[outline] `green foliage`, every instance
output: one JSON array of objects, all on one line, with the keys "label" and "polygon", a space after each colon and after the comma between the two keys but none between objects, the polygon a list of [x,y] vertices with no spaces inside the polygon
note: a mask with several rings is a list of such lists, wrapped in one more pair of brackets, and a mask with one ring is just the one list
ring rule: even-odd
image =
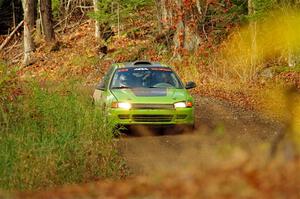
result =
[{"label": "green foliage", "polygon": [[260,19],[264,17],[268,14],[268,12],[274,8],[276,1],[274,0],[253,0],[254,8],[255,11],[252,17],[255,19]]},{"label": "green foliage", "polygon": [[60,13],[60,0],[52,0],[52,13],[54,18],[58,18]]},{"label": "green foliage", "polygon": [[16,75],[17,69],[18,68],[8,68],[4,61],[0,60],[0,128],[5,129],[5,125],[6,126],[8,121],[7,114],[5,111],[9,108],[9,104],[6,102],[14,100],[14,93],[18,88],[18,83]]},{"label": "green foliage", "polygon": [[154,1],[151,0],[122,0],[120,1],[122,5],[125,5],[123,6],[130,10],[135,10],[143,6],[144,6],[148,5]]},{"label": "green foliage", "polygon": [[248,10],[247,5],[248,1],[246,0],[232,0],[232,6],[224,16],[229,15],[228,20],[230,20],[231,23],[240,23],[245,21],[245,15],[247,15]]},{"label": "green foliage", "polygon": [[287,66],[277,67],[275,71],[278,73],[289,72],[300,72],[300,65],[297,65],[293,67]]},{"label": "green foliage", "polygon": [[98,21],[102,23],[113,22],[116,17],[115,13],[112,12],[112,1],[108,0],[102,0],[98,2],[98,7],[99,11],[96,13],[89,13],[89,16]]},{"label": "green foliage", "polygon": [[235,25],[244,23],[247,20],[245,20],[248,13],[247,6],[247,0],[241,0],[225,1],[223,0],[219,2],[221,3],[215,4],[210,4],[207,9],[207,13],[204,16],[204,20],[201,20],[201,27],[204,23],[205,29],[209,35],[209,36],[213,36],[215,38],[213,40],[215,44],[220,43],[222,42],[224,38],[226,38],[229,32]]},{"label": "green foliage", "polygon": [[117,132],[113,131],[113,123],[108,121],[104,114],[103,110],[94,107],[91,100],[83,89],[75,83],[65,82],[60,82],[60,85],[47,84],[42,86],[33,82],[26,83],[22,90],[27,94],[20,95],[13,101],[8,101],[6,96],[10,95],[7,89],[3,94],[3,88],[9,88],[9,82],[15,77],[9,77],[1,71],[1,84],[1,105],[6,104],[5,109],[2,108],[2,114],[0,118],[0,188],[5,189],[32,189],[46,187],[68,183],[78,183],[104,177],[117,177],[121,175],[122,168],[123,163],[114,147],[113,138]]},{"label": "green foliage", "polygon": [[97,63],[99,63],[100,58],[96,56],[92,57],[87,56],[83,55],[78,55],[74,57],[73,57],[71,61],[72,65],[76,66],[77,67],[82,67],[94,65],[93,66],[97,65]]},{"label": "green foliage", "polygon": [[251,0],[253,1],[255,13],[251,16],[249,17],[255,20],[262,19],[263,19],[271,12],[269,11],[277,10],[281,10],[285,12],[287,12],[286,15],[290,11],[294,9],[299,9],[299,4],[292,0]]},{"label": "green foliage", "polygon": [[279,8],[283,8],[284,9],[289,8],[287,9],[295,8],[299,8],[300,4],[300,2],[299,1],[291,0],[277,0],[277,4]]},{"label": "green foliage", "polygon": [[89,16],[103,24],[116,22],[118,15],[118,6],[119,8],[120,19],[124,19],[128,17],[130,13],[135,11],[142,6],[150,5],[148,4],[152,3],[152,0],[117,0],[113,1],[109,0],[103,0],[99,1],[98,6],[99,11],[96,13],[89,13]]}]

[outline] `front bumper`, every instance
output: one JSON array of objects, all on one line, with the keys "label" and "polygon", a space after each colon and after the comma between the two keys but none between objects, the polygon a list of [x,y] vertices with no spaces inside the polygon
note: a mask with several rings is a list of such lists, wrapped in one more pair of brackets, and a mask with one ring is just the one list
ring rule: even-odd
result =
[{"label": "front bumper", "polygon": [[183,108],[162,110],[158,109],[136,109],[126,110],[118,108],[109,110],[109,116],[116,124],[121,125],[194,125],[194,108]]}]

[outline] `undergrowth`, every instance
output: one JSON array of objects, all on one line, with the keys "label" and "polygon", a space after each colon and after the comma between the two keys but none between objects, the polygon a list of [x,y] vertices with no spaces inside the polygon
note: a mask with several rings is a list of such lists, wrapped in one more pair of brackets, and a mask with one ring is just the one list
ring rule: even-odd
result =
[{"label": "undergrowth", "polygon": [[[41,84],[31,80],[21,83],[14,80],[14,75],[10,75],[5,64],[1,64],[0,83],[1,84],[0,103],[0,188],[9,190],[14,189],[25,190],[36,189],[70,183],[77,183],[95,180],[100,178],[111,177],[117,178],[122,176],[123,168],[123,163],[114,146],[113,138],[117,132],[113,130],[113,124],[107,120],[102,110],[93,106],[92,101],[78,83],[70,81],[53,84],[54,83]],[[21,87],[23,92],[12,99],[13,92],[16,86]],[[12,84],[13,80],[17,84]]]},{"label": "undergrowth", "polygon": [[300,72],[300,65],[296,65],[298,66],[290,67],[292,66],[287,66],[277,67],[276,70],[277,73],[292,72]]}]

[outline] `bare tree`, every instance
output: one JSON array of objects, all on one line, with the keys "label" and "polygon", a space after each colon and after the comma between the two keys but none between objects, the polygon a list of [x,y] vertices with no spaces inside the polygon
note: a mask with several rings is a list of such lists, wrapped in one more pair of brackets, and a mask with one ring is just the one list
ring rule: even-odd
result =
[{"label": "bare tree", "polygon": [[51,0],[40,0],[40,8],[42,23],[43,32],[45,37],[46,42],[51,42],[55,40],[55,36],[53,28],[52,15],[52,5]]},{"label": "bare tree", "polygon": [[32,12],[32,10],[34,6],[34,1],[36,0],[23,0],[22,2],[24,13],[24,57],[23,64],[26,66],[30,64],[32,60],[31,59],[31,55],[35,48],[32,36],[32,32],[34,25],[34,12]]}]

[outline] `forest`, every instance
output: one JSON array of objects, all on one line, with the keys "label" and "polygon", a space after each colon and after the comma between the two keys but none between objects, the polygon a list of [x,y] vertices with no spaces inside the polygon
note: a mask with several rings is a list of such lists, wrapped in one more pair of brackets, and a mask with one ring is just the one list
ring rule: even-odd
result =
[{"label": "forest", "polygon": [[[0,198],[194,198],[299,198],[300,134],[300,0],[0,0]],[[171,66],[184,82],[193,81],[198,86],[190,92],[195,99],[196,130],[182,135],[155,136],[145,131],[147,136],[131,137],[123,134],[108,117],[106,108],[94,106],[92,92],[113,63],[133,62],[137,60],[146,60],[163,63]]]}]

